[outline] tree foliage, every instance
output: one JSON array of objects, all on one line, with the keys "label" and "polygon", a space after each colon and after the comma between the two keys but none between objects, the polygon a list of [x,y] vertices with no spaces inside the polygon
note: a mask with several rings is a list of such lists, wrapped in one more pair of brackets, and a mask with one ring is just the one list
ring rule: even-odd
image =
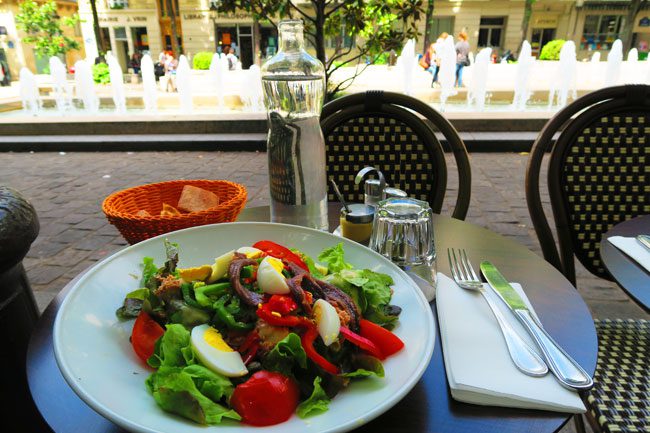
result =
[{"label": "tree foliage", "polygon": [[539,59],[542,60],[552,60],[556,61],[559,60],[560,52],[563,46],[566,41],[561,39],[557,39],[547,42],[549,43],[545,44],[541,51]]},{"label": "tree foliage", "polygon": [[[392,49],[399,50],[407,39],[419,36],[417,24],[423,13],[423,0],[312,0],[298,5],[291,0],[221,0],[217,7],[220,12],[246,11],[259,21],[268,21],[275,26],[280,19],[289,18],[301,18],[305,24],[305,38],[315,49],[317,58],[325,65],[328,88],[328,97],[347,88],[360,73],[384,52]],[[339,83],[331,83],[330,78],[334,72],[344,66],[356,66],[355,74]],[[326,37],[334,41],[334,51],[327,58],[325,48]],[[343,42],[346,37],[355,37],[356,44],[351,47],[345,47]]]},{"label": "tree foliage", "polygon": [[65,35],[63,27],[74,28],[79,21],[79,17],[77,14],[67,17],[59,17],[57,13],[57,6],[54,0],[48,0],[40,4],[32,0],[25,0],[19,4],[20,12],[15,18],[18,28],[28,35],[21,40],[26,43],[34,46],[34,50],[37,56],[44,57],[50,57],[66,53],[71,50],[79,49],[79,44],[76,40]]}]

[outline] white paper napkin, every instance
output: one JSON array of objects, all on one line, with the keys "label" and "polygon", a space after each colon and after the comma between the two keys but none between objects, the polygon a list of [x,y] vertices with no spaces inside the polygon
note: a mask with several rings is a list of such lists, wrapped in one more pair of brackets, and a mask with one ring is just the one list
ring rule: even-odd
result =
[{"label": "white paper napkin", "polygon": [[[584,413],[585,407],[578,394],[561,386],[550,372],[544,377],[530,377],[520,372],[512,362],[500,329],[487,303],[480,293],[460,288],[455,282],[439,272],[437,286],[437,308],[445,367],[452,396],[455,400],[482,405],[538,409],[561,412]],[[486,290],[486,294],[492,298],[522,337],[535,347],[523,328],[505,305],[492,290]],[[532,311],[532,307],[519,284],[513,283],[514,288]]]},{"label": "white paper napkin", "polygon": [[650,252],[633,237],[613,236],[608,238],[608,241],[633,259],[642,266],[650,273]]}]

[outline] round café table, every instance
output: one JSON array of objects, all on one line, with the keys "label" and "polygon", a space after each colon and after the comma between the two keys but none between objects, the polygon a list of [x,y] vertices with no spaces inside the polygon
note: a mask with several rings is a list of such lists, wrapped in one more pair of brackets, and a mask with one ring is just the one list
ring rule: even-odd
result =
[{"label": "round caf\u00e9 table", "polygon": [[[546,329],[589,373],[594,374],[597,355],[597,337],[589,310],[577,291],[563,275],[537,255],[522,246],[495,233],[466,222],[436,215],[434,219],[436,245],[439,252],[438,270],[450,274],[444,252],[447,247],[465,248],[472,262],[479,263],[481,259],[489,259],[511,280],[522,284]],[[431,362],[423,376],[410,393],[390,410],[355,431],[362,432],[410,433],[429,432],[478,432],[487,433],[556,432],[571,418],[569,414],[541,411],[480,406],[453,401],[448,388],[438,332]],[[60,373],[54,356],[52,330],[55,317],[63,299],[74,284],[74,279],[59,294],[45,310],[32,337],[28,350],[27,371],[30,390],[37,407],[54,431],[64,433],[115,433],[123,430],[88,407],[68,386]],[[269,207],[244,209],[238,221],[269,221]],[[331,203],[329,211],[331,228],[337,223],[339,206]],[[430,309],[437,322],[435,302]],[[209,430],[218,432],[218,427]]]},{"label": "round caf\u00e9 table", "polygon": [[650,234],[650,215],[644,215],[620,223],[614,226],[602,237],[600,245],[600,255],[606,269],[624,291],[639,305],[648,312],[650,312],[650,273],[635,261],[612,244],[607,239],[612,236],[634,237],[640,234]]}]

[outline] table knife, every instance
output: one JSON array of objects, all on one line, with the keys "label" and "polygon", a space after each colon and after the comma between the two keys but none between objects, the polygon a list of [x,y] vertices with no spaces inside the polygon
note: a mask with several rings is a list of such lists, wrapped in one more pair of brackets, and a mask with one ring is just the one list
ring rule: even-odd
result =
[{"label": "table knife", "polygon": [[636,238],[639,243],[646,248],[646,250],[650,251],[650,235],[638,235]]},{"label": "table knife", "polygon": [[520,296],[491,262],[483,261],[480,266],[481,271],[489,284],[524,326],[540,349],[549,368],[563,386],[573,390],[584,390],[593,387],[593,380],[576,361],[569,356],[552,338],[533,315]]}]

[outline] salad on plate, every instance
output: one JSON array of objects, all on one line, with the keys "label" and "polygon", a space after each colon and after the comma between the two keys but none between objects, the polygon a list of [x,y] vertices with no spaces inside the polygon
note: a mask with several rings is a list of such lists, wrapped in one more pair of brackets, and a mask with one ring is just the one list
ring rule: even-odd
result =
[{"label": "salad on plate", "polygon": [[256,426],[271,425],[287,421],[294,413],[303,418],[326,412],[331,400],[353,380],[381,380],[384,376],[382,360],[402,350],[404,344],[391,330],[397,323],[401,309],[391,303],[393,281],[390,276],[367,269],[357,269],[345,261],[343,243],[323,250],[317,257],[318,262],[301,252],[267,240],[261,240],[252,245],[229,251],[216,258],[212,264],[186,268],[179,267],[179,245],[165,241],[167,261],[159,268],[149,256],[143,259],[141,287],[127,294],[116,314],[122,321],[135,319],[130,339],[135,354],[154,370],[145,381],[146,387],[160,408],[202,424],[218,424],[228,419]]}]

